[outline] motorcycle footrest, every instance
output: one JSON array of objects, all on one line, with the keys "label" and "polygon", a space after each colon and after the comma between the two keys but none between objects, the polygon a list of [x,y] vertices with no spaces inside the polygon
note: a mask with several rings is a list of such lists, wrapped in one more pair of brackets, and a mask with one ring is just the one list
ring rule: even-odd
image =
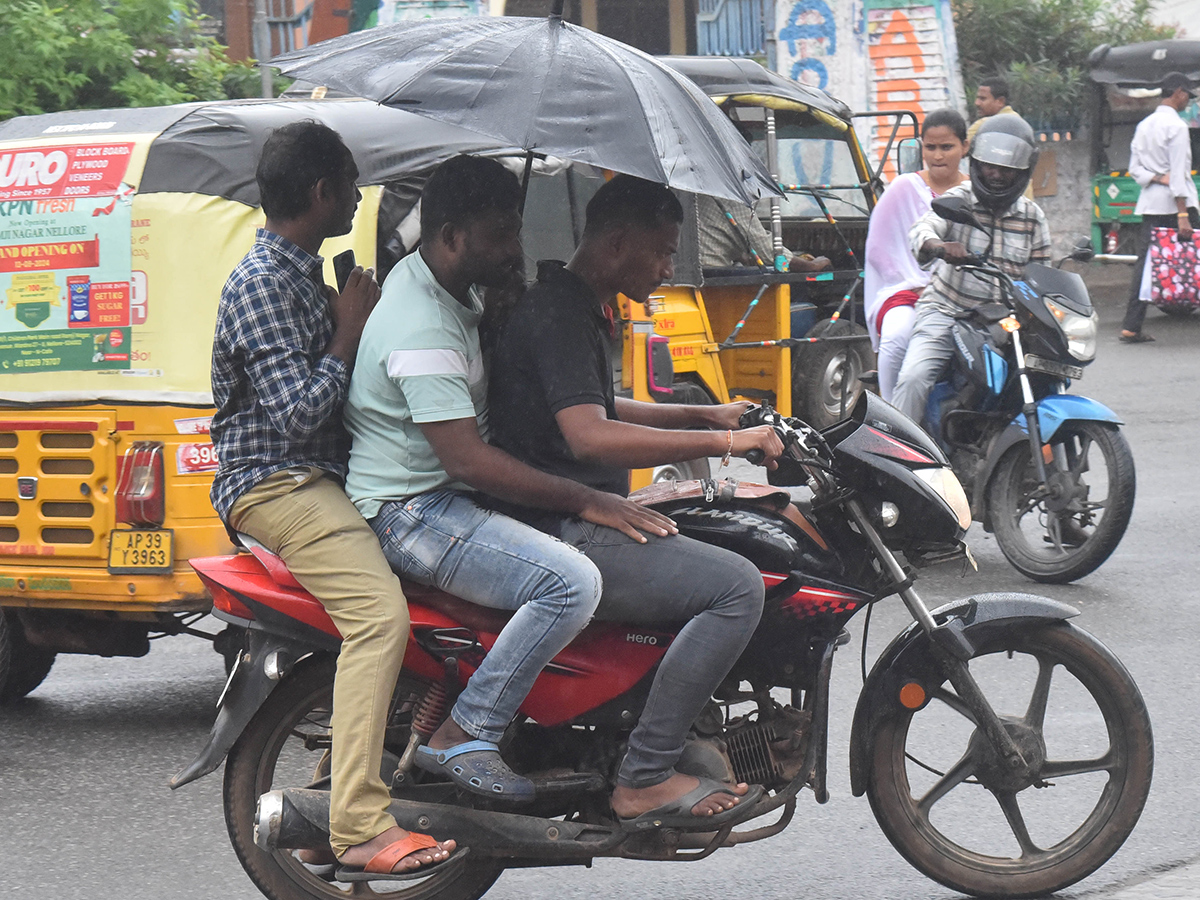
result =
[{"label": "motorcycle footrest", "polygon": [[534,785],[537,798],[541,799],[579,794],[604,793],[609,789],[607,781],[600,773],[588,773],[571,772],[565,773],[532,774],[528,776]]}]

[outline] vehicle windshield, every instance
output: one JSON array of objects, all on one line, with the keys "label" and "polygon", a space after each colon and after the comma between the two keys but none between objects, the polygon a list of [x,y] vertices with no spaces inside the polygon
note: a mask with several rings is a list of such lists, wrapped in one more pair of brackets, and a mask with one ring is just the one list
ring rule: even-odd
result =
[{"label": "vehicle windshield", "polygon": [[799,190],[807,185],[818,192],[833,218],[857,218],[869,215],[862,189],[856,186],[861,183],[845,133],[800,114],[781,112],[776,114],[776,128],[779,152],[779,177],[787,192],[781,211],[784,218],[825,218],[811,190]]}]

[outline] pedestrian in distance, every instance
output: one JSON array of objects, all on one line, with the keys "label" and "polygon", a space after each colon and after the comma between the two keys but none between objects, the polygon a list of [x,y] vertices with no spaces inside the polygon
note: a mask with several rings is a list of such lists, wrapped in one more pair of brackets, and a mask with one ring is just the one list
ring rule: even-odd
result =
[{"label": "pedestrian in distance", "polygon": [[[983,125],[989,118],[1000,115],[1019,115],[1009,102],[1011,91],[1008,81],[1002,77],[994,76],[983,80],[978,87],[974,103],[978,116],[968,129],[968,152],[973,145],[976,137]],[[1033,199],[1032,178],[1023,190],[1023,196],[1029,200]]]},{"label": "pedestrian in distance", "polygon": [[1155,111],[1138,123],[1132,142],[1128,172],[1142,188],[1134,212],[1143,218],[1138,238],[1138,256],[1134,266],[1130,297],[1119,340],[1126,343],[1150,343],[1155,339],[1142,330],[1149,300],[1146,266],[1152,231],[1156,228],[1173,228],[1181,241],[1191,241],[1194,229],[1200,228],[1200,212],[1195,181],[1191,176],[1192,160],[1189,130],[1180,114],[1196,95],[1188,79],[1183,73],[1173,72],[1164,77],[1161,87],[1161,100]]},{"label": "pedestrian in distance", "polygon": [[890,402],[916,316],[915,306],[922,290],[929,283],[930,273],[918,264],[909,247],[908,231],[917,220],[930,211],[932,200],[966,180],[959,167],[967,149],[967,127],[962,115],[952,108],[934,110],[926,116],[921,129],[922,171],[897,176],[888,186],[871,214],[866,245],[864,273],[864,290],[867,323],[874,348],[878,356],[878,382],[881,397]]},{"label": "pedestrian in distance", "polygon": [[333,688],[331,768],[330,846],[344,870],[384,880],[447,861],[456,843],[402,830],[387,810],[392,798],[380,775],[385,727],[409,632],[408,603],[372,532],[343,490],[350,441],[340,421],[362,330],[381,293],[370,270],[353,269],[340,293],[323,282],[320,249],[325,239],[350,232],[360,195],[353,156],[335,131],[313,120],[277,128],[265,142],[255,174],[266,219],[251,249],[229,277],[219,303],[212,361],[213,418],[210,435],[221,460],[212,488],[213,505],[231,531],[245,533],[281,557],[296,580],[323,604],[343,638]]}]

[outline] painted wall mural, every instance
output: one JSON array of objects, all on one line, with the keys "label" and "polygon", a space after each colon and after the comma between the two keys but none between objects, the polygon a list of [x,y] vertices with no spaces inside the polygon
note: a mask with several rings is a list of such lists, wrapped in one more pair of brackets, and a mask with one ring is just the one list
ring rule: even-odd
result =
[{"label": "painted wall mural", "polygon": [[[782,0],[776,3],[776,70],[792,79],[824,89],[857,110],[913,110],[921,121],[927,111],[949,105],[966,112],[949,0]],[[891,129],[891,119],[859,120],[860,138],[876,159],[882,153]],[[885,178],[895,175],[894,153],[885,170]]]}]

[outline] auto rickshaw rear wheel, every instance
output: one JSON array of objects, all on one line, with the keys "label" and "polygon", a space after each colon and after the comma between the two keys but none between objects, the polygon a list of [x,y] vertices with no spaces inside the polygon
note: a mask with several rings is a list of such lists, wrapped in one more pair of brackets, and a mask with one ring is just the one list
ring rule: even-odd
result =
[{"label": "auto rickshaw rear wheel", "polygon": [[[859,340],[841,340],[819,341],[793,350],[792,378],[792,403],[793,413],[815,428],[821,429],[831,426],[845,417],[865,388],[859,380],[860,374],[874,367],[874,356],[866,338]],[[866,335],[866,329],[851,321],[825,319],[813,326],[804,337],[811,338],[840,338]]]},{"label": "auto rickshaw rear wheel", "polygon": [[10,704],[20,700],[40,685],[49,673],[57,656],[53,651],[31,645],[26,638],[24,629],[13,611],[5,611],[0,617],[0,630],[5,633],[0,639],[0,705]]}]

